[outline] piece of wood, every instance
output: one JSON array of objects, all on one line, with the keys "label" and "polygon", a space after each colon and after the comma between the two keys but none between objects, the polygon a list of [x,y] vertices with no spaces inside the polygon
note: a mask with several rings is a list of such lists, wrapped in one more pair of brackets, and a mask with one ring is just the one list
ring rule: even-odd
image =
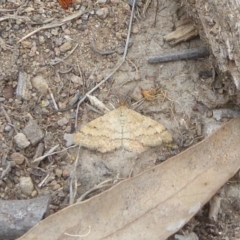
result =
[{"label": "piece of wood", "polygon": [[164,40],[168,42],[169,42],[169,44],[173,46],[181,42],[187,41],[197,36],[198,36],[198,31],[193,22],[191,19],[183,19],[176,22],[176,29],[172,32],[164,36]]},{"label": "piece of wood", "polygon": [[188,49],[180,51],[175,52],[165,53],[157,55],[151,56],[147,59],[148,63],[160,63],[172,61],[183,60],[190,59],[194,59],[198,58],[205,57],[209,56],[209,50],[208,52],[207,48],[204,47],[202,48],[196,48]]},{"label": "piece of wood", "polygon": [[240,1],[232,0],[210,1],[212,0],[200,0],[196,1],[190,0],[182,0],[181,2],[184,4],[188,13],[193,19],[195,23],[198,28],[201,39],[203,39],[208,46],[210,51],[211,51],[214,59],[214,65],[223,73],[229,77],[230,75],[233,80],[238,90],[239,100],[240,84],[240,44],[239,40],[240,24],[240,16],[239,12],[240,8]]},{"label": "piece of wood", "polygon": [[31,228],[37,224],[43,217],[46,213],[48,209],[50,200],[50,196],[43,196],[32,199],[26,200],[0,200],[0,239],[7,239],[9,240],[14,239],[14,240],[20,237]]}]

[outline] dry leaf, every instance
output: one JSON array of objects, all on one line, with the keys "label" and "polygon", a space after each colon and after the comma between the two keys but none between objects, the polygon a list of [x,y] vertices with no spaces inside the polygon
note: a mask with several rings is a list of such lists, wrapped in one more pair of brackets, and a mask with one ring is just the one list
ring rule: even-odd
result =
[{"label": "dry leaf", "polygon": [[152,88],[154,89],[146,90],[141,90],[141,92],[144,98],[145,99],[149,101],[153,101],[157,98],[161,101],[163,102],[166,98],[167,99],[170,101],[173,101],[167,97],[167,94],[166,90],[164,90],[157,88]]},{"label": "dry leaf", "polygon": [[149,239],[154,240],[165,239],[180,229],[210,199],[223,184],[237,172],[240,166],[240,149],[238,145],[240,141],[240,117],[226,124],[205,140],[174,157],[171,158],[160,165],[144,172],[133,178],[123,181],[111,189],[104,192],[86,201],[71,206],[49,217],[40,223],[19,239],[22,240],[40,240],[44,239],[59,240],[71,240],[75,238],[68,236],[64,233],[79,235],[87,235],[82,239],[87,240],[110,239],[117,240],[129,239],[134,240]]},{"label": "dry leaf", "polygon": [[157,89],[152,89],[148,90],[142,90],[141,92],[144,98],[149,101],[154,101],[156,99]]}]

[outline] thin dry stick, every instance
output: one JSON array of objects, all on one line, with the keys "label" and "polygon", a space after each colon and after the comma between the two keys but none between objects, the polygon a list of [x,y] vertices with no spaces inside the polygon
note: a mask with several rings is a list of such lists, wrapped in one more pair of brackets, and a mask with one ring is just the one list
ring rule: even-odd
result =
[{"label": "thin dry stick", "polygon": [[12,15],[9,14],[5,15],[6,16],[0,18],[0,22],[3,21],[10,19],[15,19],[15,20],[19,19],[23,20],[27,22],[30,22],[31,20],[31,19],[25,16],[17,16],[14,14]]},{"label": "thin dry stick", "polygon": [[154,19],[152,26],[153,27],[155,27],[156,26],[157,14],[159,6],[158,0],[155,0],[155,4],[157,4],[155,6]]},{"label": "thin dry stick", "polygon": [[78,102],[76,113],[75,125],[75,129],[77,129],[78,113],[80,105],[87,97],[87,95],[90,95],[92,93],[108,80],[122,65],[125,61],[128,49],[128,47],[131,31],[132,24],[134,13],[135,4],[136,0],[133,0],[132,8],[129,25],[127,38],[125,47],[123,57],[119,64],[117,64],[117,65],[111,73],[104,79],[92,89],[86,93],[84,97]]},{"label": "thin dry stick", "polygon": [[66,60],[76,49],[79,45],[80,44],[76,44],[76,45],[69,53],[69,54],[62,59],[58,58],[56,58],[50,61],[50,65],[54,66],[55,65],[56,65],[61,62],[65,62],[63,61]]},{"label": "thin dry stick", "polygon": [[71,148],[76,147],[76,145],[74,145],[62,150],[54,152],[54,150],[60,145],[57,145],[52,148],[44,155],[35,159],[33,162],[33,163],[35,162],[39,162],[45,158],[52,155],[66,151]]},{"label": "thin dry stick", "polygon": [[0,9],[0,12],[12,12],[16,11],[16,9]]},{"label": "thin dry stick", "polygon": [[84,11],[80,10],[80,11],[69,16],[61,20],[60,22],[56,23],[51,23],[41,27],[35,30],[28,34],[18,41],[18,43],[19,43],[36,33],[42,30],[58,27],[59,27],[66,23],[67,22],[68,22],[76,18],[78,18],[83,15],[86,11]]},{"label": "thin dry stick", "polygon": [[48,88],[48,90],[50,94],[50,96],[52,100],[55,110],[58,110],[58,106],[57,105],[54,97],[52,92],[50,88]]},{"label": "thin dry stick", "polygon": [[146,15],[145,17],[146,13],[146,12],[152,0],[147,0],[144,5],[143,9],[142,14],[145,19]]},{"label": "thin dry stick", "polygon": [[104,184],[108,182],[113,182],[113,179],[108,179],[110,180],[105,180],[105,181],[101,183],[96,186],[93,187],[86,192],[82,195],[81,196],[81,197],[77,199],[77,202],[80,202],[84,200],[86,196],[92,192],[93,192],[99,189],[107,187],[114,185],[113,183],[108,184]]},{"label": "thin dry stick", "polygon": [[75,202],[74,201],[77,191],[77,186],[76,171],[77,166],[79,161],[80,149],[81,147],[79,146],[76,160],[75,161],[74,168],[71,175],[70,186],[70,194],[69,205],[71,205]]},{"label": "thin dry stick", "polygon": [[37,185],[39,189],[40,188],[41,188],[46,181],[50,176],[49,172],[44,179]]}]

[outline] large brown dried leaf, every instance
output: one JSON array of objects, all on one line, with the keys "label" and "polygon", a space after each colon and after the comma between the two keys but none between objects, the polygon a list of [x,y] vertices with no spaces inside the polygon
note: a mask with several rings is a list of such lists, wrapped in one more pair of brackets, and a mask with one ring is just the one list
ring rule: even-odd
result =
[{"label": "large brown dried leaf", "polygon": [[240,149],[238,145],[240,142],[240,119],[238,118],[226,124],[215,133],[200,143],[176,156],[166,161],[162,164],[143,173],[135,177],[122,182],[115,187],[103,193],[84,202],[73,205],[49,217],[40,223],[21,238],[19,240],[66,239],[75,239],[76,237],[64,235],[64,233],[85,235],[90,227],[90,234],[80,239],[115,239],[113,240],[124,239],[138,240],[145,239],[165,239],[178,230],[201,208],[228,179],[234,175],[239,168],[240,164]]}]

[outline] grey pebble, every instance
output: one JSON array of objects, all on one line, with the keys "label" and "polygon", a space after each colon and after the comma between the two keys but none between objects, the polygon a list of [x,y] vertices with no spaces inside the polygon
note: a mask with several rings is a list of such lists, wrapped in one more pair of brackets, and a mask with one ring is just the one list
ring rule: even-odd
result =
[{"label": "grey pebble", "polygon": [[59,47],[61,48],[59,48],[61,52],[64,52],[62,53],[69,51],[72,47],[72,45],[70,41],[66,42]]},{"label": "grey pebble", "polygon": [[108,8],[101,8],[97,10],[96,13],[96,14],[99,18],[104,19],[108,16],[109,12]]},{"label": "grey pebble", "polygon": [[15,152],[11,154],[11,159],[16,165],[20,165],[24,163],[25,157],[25,156],[17,152]]},{"label": "grey pebble", "polygon": [[65,133],[63,137],[66,142],[66,146],[68,147],[72,145],[73,145],[73,138],[74,134],[69,134]]},{"label": "grey pebble", "polygon": [[69,119],[65,117],[62,118],[57,122],[59,126],[63,126],[67,124],[69,121]]},{"label": "grey pebble", "polygon": [[23,194],[27,196],[31,196],[32,193],[34,189],[34,186],[30,177],[21,177],[20,180],[20,188]]},{"label": "grey pebble", "polygon": [[22,133],[18,133],[18,134],[14,136],[14,140],[18,147],[22,149],[24,149],[30,145],[30,143],[26,136],[27,135],[25,135]]},{"label": "grey pebble", "polygon": [[4,127],[4,129],[7,133],[8,132],[11,130],[11,126],[7,125]]},{"label": "grey pebble", "polygon": [[27,137],[31,143],[32,145],[36,145],[38,143],[42,140],[44,136],[43,132],[40,127],[36,122],[35,120],[30,120],[23,130],[23,132]]}]

